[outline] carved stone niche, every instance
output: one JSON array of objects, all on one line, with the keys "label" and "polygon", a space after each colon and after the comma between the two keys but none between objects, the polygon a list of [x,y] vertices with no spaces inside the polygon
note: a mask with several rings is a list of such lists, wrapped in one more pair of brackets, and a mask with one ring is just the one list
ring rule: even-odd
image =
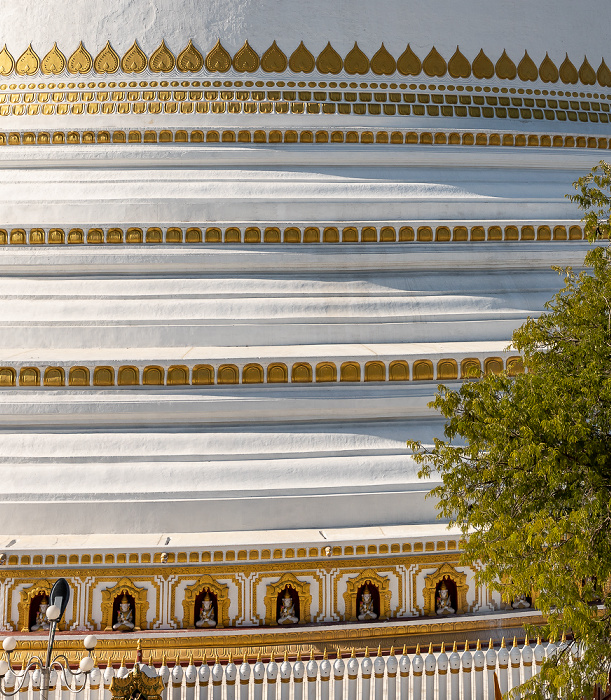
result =
[{"label": "carved stone niche", "polygon": [[183,620],[182,624],[183,628],[194,628],[196,622],[199,618],[201,603],[207,591],[210,595],[214,604],[217,624],[215,628],[223,628],[229,626],[229,608],[230,604],[229,595],[229,587],[216,581],[209,575],[202,575],[193,585],[185,587],[185,596],[183,600]]},{"label": "carved stone niche", "polygon": [[344,594],[345,608],[344,620],[352,622],[358,622],[359,608],[360,604],[365,587],[369,589],[374,602],[374,610],[378,615],[378,620],[386,620],[390,618],[391,613],[390,604],[391,600],[390,581],[388,577],[384,577],[369,569],[354,577],[347,581],[347,589]]},{"label": "carved stone niche", "polygon": [[[44,596],[49,596],[53,584],[47,580],[38,580],[29,587],[24,589],[20,593],[20,600],[18,604],[18,618],[17,629],[22,632],[28,632],[34,623],[40,602]],[[59,624],[59,629],[64,629],[64,620]]]},{"label": "carved stone niche", "polygon": [[293,601],[298,603],[295,607],[296,616],[299,618],[298,624],[305,624],[310,622],[310,610],[312,601],[312,597],[310,593],[310,582],[300,581],[293,573],[287,572],[275,582],[267,585],[267,592],[264,599],[266,612],[265,617],[265,625],[278,626],[279,600],[279,596],[284,596],[284,591],[288,588]]},{"label": "carved stone niche", "polygon": [[452,606],[458,615],[468,612],[469,608],[467,601],[468,584],[467,583],[467,574],[458,571],[448,563],[444,563],[436,571],[425,578],[425,586],[423,590],[424,604],[424,615],[429,616],[434,616],[437,614],[436,609],[436,597],[443,581],[450,592],[450,598],[453,599]]},{"label": "carved stone niche", "polygon": [[105,631],[112,630],[115,615],[123,595],[125,595],[133,606],[134,620],[134,631],[139,631],[146,628],[146,616],[149,606],[146,588],[138,588],[129,578],[122,578],[115,586],[102,590],[102,605],[101,603],[102,616],[101,629]]}]

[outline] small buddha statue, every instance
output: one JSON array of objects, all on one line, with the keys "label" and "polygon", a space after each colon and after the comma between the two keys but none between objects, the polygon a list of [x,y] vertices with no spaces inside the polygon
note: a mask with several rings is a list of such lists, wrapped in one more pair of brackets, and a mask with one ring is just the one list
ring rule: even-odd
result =
[{"label": "small buddha statue", "polygon": [[512,602],[512,608],[517,609],[526,609],[531,607],[531,603],[527,599],[526,595],[520,593]]},{"label": "small buddha statue", "polygon": [[363,621],[377,619],[378,615],[375,613],[373,599],[369,587],[366,585],[363,592],[359,608],[358,620]]},{"label": "small buddha statue", "polygon": [[124,631],[130,631],[134,629],[133,612],[130,602],[126,595],[124,594],[121,600],[117,616],[117,621],[113,626],[113,630]]},{"label": "small buddha statue", "polygon": [[216,627],[217,623],[215,619],[213,602],[208,592],[206,592],[202,604],[200,611],[199,619],[196,623],[196,627],[200,628],[209,627]]},{"label": "small buddha statue", "polygon": [[449,591],[444,581],[442,581],[436,601],[436,611],[438,615],[448,615],[455,614],[455,609],[451,605],[451,600]]},{"label": "small buddha statue", "polygon": [[287,587],[284,593],[279,616],[277,621],[279,625],[286,624],[293,624],[298,623],[299,619],[296,615],[293,602]]},{"label": "small buddha statue", "polygon": [[31,626],[31,631],[49,630],[50,624],[46,614],[47,609],[49,604],[46,594],[41,600],[39,606],[36,616],[35,624]]}]

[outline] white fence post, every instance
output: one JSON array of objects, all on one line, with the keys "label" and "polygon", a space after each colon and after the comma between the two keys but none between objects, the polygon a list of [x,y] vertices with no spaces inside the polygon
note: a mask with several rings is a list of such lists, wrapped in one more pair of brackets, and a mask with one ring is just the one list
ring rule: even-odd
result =
[{"label": "white fence post", "polygon": [[329,692],[331,668],[331,665],[327,657],[327,649],[324,650],[323,659],[320,665],[320,696],[321,700],[329,700]]},{"label": "white fence post", "polygon": [[365,656],[361,664],[361,694],[362,700],[370,700],[371,691],[370,693],[371,676],[373,667],[373,664],[369,656],[369,651],[366,647]]},{"label": "white fence post", "polygon": [[306,670],[308,683],[307,694],[308,700],[316,700],[317,692],[318,665],[313,656],[312,650],[310,654],[310,659],[307,665]]},{"label": "white fence post", "polygon": [[396,700],[396,683],[398,664],[394,651],[394,646],[391,648],[389,656],[386,663],[387,679],[386,700]]},{"label": "white fence post", "polygon": [[450,674],[450,696],[451,700],[459,700],[460,692],[460,657],[457,651],[456,640],[453,645],[453,651],[449,658]]},{"label": "white fence post", "polygon": [[438,679],[438,696],[439,700],[447,700],[447,674],[449,662],[448,657],[445,651],[445,643],[442,642],[440,654],[437,659]]},{"label": "white fence post", "polygon": [[475,653],[473,656],[474,682],[475,688],[475,700],[484,700],[484,678],[485,656],[481,648],[481,643],[478,638]]},{"label": "white fence post", "polygon": [[437,665],[435,655],[434,657],[432,643],[430,643],[428,653],[424,661],[425,675],[425,696],[426,700],[435,700],[435,678]]},{"label": "white fence post", "polygon": [[278,672],[278,666],[275,661],[273,651],[271,656],[270,661],[267,665],[267,700],[276,700],[276,688]]},{"label": "white fence post", "polygon": [[511,689],[513,692],[513,698],[518,699],[521,695],[517,689],[521,685],[520,677],[520,672],[522,656],[519,648],[517,645],[517,640],[514,635],[513,644],[509,656],[511,667]]},{"label": "white fence post", "polygon": [[348,678],[348,700],[356,700],[357,696],[357,689],[359,669],[359,664],[356,658],[355,649],[353,648],[351,652],[351,656],[347,664]]},{"label": "white fence post", "polygon": [[237,673],[237,667],[233,661],[232,654],[230,654],[227,666],[225,668],[226,690],[226,700],[235,700],[235,696]]},{"label": "white fence post", "polygon": [[504,636],[502,639],[501,647],[498,653],[499,681],[501,692],[504,696],[508,691],[508,677],[509,653],[507,650]]},{"label": "white fence post", "polygon": [[407,653],[406,646],[405,644],[399,661],[400,683],[400,700],[409,700],[409,678],[411,662]]},{"label": "white fence post", "polygon": [[522,655],[523,677],[524,682],[528,681],[532,676],[533,651],[529,643],[528,636],[526,636],[522,650]]},{"label": "white fence post", "polygon": [[334,679],[334,700],[343,700],[343,690],[344,680],[345,664],[341,656],[341,653],[338,647],[337,653],[337,657],[333,665]]},{"label": "white fence post", "polygon": [[198,672],[199,694],[199,700],[208,700],[209,689],[210,669],[207,662],[205,654],[204,653]]},{"label": "white fence post", "polygon": [[424,662],[420,652],[420,646],[418,643],[415,655],[412,661],[412,669],[413,683],[412,687],[413,691],[413,700],[422,700],[422,678],[424,667]]},{"label": "white fence post", "polygon": [[215,659],[215,663],[212,669],[211,675],[212,679],[212,696],[213,700],[221,700],[222,696],[223,667],[220,663],[218,654]]},{"label": "white fence post", "polygon": [[378,647],[378,652],[373,664],[374,674],[374,700],[383,700],[384,694],[384,689],[383,687],[384,683],[385,667],[386,665],[381,653],[381,647]]},{"label": "white fence post", "polygon": [[486,655],[487,684],[488,694],[488,700],[495,700],[494,674],[496,670],[497,655],[495,650],[494,650],[492,638],[490,638],[489,645]]},{"label": "white fence post", "polygon": [[297,659],[293,666],[294,692],[293,700],[303,700],[303,681],[305,673],[305,667],[301,659],[301,654],[299,651],[298,654]]},{"label": "white fence post", "polygon": [[246,657],[246,653],[244,653],[243,660],[239,670],[240,682],[240,700],[249,700],[250,678],[251,670],[250,666]]},{"label": "white fence post", "polygon": [[254,700],[262,700],[263,692],[263,684],[265,676],[265,666],[261,661],[260,654],[259,654],[253,670],[254,686]]},{"label": "white fence post", "polygon": [[280,694],[281,700],[289,700],[291,688],[290,684],[292,672],[292,667],[288,659],[288,652],[285,650],[283,662],[280,667],[280,675],[281,685]]},{"label": "white fence post", "polygon": [[463,688],[463,700],[472,700],[472,674],[473,658],[469,648],[469,643],[467,639],[465,642],[465,647],[462,656]]}]

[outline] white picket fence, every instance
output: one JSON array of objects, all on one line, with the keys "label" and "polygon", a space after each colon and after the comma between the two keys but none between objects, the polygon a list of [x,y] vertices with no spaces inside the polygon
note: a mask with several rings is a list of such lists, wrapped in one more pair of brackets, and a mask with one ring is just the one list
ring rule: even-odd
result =
[{"label": "white picket fence", "polygon": [[[560,645],[539,642],[535,644],[515,645],[510,648],[431,652],[396,655],[391,652],[370,656],[314,660],[275,660],[236,663],[232,660],[191,663],[185,667],[180,665],[155,667],[140,664],[142,671],[149,676],[159,675],[164,682],[163,700],[283,700],[330,700],[332,695],[333,700],[494,700],[494,672],[498,676],[501,692],[505,693],[516,688],[538,671],[545,658],[557,653]],[[77,684],[70,686],[53,670],[49,700],[111,700],[110,686],[113,676],[126,677],[134,667],[121,666],[118,670],[108,665],[105,669],[93,668],[84,693],[77,695],[74,691]],[[19,700],[40,700],[40,673],[34,670],[19,694]],[[15,677],[9,671],[2,684],[5,691],[15,689]],[[512,697],[521,697],[516,690]]]}]

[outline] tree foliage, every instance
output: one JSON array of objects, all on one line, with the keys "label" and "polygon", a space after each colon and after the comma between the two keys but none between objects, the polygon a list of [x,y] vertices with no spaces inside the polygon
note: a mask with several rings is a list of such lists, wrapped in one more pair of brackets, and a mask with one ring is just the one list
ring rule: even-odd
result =
[{"label": "tree foliage", "polygon": [[[513,377],[505,373],[466,381],[456,390],[441,386],[432,405],[447,419],[444,440],[435,439],[432,449],[410,441],[423,478],[437,472],[442,482],[430,494],[437,499],[440,516],[461,528],[465,536],[463,564],[484,563],[477,577],[510,601],[520,594],[533,596],[548,621],[540,633],[559,639],[564,631],[576,641],[546,665],[530,687],[528,697],[585,697],[594,683],[603,681],[611,666],[611,251],[600,243],[587,251],[584,271],[559,270],[564,276],[564,288],[549,302],[539,319],[530,319],[513,334],[512,345],[522,356],[526,371]],[[586,231],[591,240],[609,231],[611,167],[603,163],[574,184],[579,193],[570,197],[585,210]]]}]

